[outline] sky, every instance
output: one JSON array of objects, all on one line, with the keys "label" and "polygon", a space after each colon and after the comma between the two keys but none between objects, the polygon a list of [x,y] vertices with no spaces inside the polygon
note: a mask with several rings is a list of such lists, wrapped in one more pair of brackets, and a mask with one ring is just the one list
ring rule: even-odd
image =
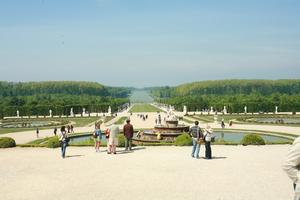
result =
[{"label": "sky", "polygon": [[0,0],[0,81],[44,81],[55,80],[92,81],[111,86],[131,86],[136,87],[161,86],[167,85],[172,86],[195,81],[227,79],[281,79],[300,78],[300,0],[159,0],[4,0]]}]

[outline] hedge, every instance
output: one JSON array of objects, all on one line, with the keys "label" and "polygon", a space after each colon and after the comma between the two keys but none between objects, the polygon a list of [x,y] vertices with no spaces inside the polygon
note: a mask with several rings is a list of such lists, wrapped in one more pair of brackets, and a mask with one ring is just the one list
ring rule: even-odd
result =
[{"label": "hedge", "polygon": [[0,148],[5,148],[16,147],[16,143],[14,139],[9,137],[0,137]]},{"label": "hedge", "polygon": [[57,148],[61,146],[59,139],[56,135],[55,137],[51,137],[48,141],[46,147],[51,148]]},{"label": "hedge", "polygon": [[254,134],[248,134],[244,136],[241,142],[242,145],[265,145],[265,141],[264,140],[260,135]]},{"label": "hedge", "polygon": [[191,146],[192,144],[192,139],[189,134],[185,133],[181,135],[177,137],[176,136],[175,145],[178,146]]}]

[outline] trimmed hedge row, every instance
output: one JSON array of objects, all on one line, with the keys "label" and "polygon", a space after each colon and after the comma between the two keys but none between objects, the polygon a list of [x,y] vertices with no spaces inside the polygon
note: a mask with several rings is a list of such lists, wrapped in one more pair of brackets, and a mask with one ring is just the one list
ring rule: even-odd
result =
[{"label": "trimmed hedge row", "polygon": [[57,148],[61,146],[59,139],[56,135],[55,137],[50,138],[47,143],[46,146],[48,148]]},{"label": "trimmed hedge row", "polygon": [[242,145],[265,145],[265,141],[264,140],[260,135],[254,134],[248,134],[244,136],[241,142]]},{"label": "trimmed hedge row", "polygon": [[14,139],[9,137],[0,137],[0,148],[7,148],[16,147],[16,143]]},{"label": "trimmed hedge row", "polygon": [[175,145],[178,146],[191,146],[192,144],[192,139],[189,134],[185,133],[181,135],[177,137],[176,136]]}]

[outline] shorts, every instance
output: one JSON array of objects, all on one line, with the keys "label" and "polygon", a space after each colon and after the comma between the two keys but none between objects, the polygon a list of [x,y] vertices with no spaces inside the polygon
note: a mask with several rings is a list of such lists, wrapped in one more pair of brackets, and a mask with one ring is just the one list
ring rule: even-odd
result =
[{"label": "shorts", "polygon": [[114,137],[110,137],[108,143],[110,144],[108,145],[113,145],[117,146],[118,144],[118,138],[116,137],[112,138]]}]

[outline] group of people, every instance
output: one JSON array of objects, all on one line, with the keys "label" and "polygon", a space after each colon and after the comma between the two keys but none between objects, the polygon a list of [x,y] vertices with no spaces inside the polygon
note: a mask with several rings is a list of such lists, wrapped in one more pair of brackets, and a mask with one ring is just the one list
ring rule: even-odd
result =
[{"label": "group of people", "polygon": [[[118,136],[120,133],[119,126],[114,124],[105,130],[105,136],[107,143],[107,153],[110,154],[116,154],[116,148],[118,144]],[[128,119],[127,118],[126,123],[123,128],[123,133],[125,137],[125,151],[131,151],[132,149],[132,139],[134,131],[133,126],[134,125],[130,124],[130,119]],[[96,152],[100,152],[99,148],[100,148],[101,141],[102,135],[100,128],[101,122],[100,123],[96,123],[95,128],[95,132],[94,130],[93,136],[95,139],[95,148]]]},{"label": "group of people", "polygon": [[[299,172],[300,164],[300,136],[294,142],[288,153],[287,158],[283,165],[283,168],[287,173],[293,182],[294,192],[295,190],[294,200],[300,200],[300,170]],[[205,159],[212,159],[211,143],[213,138],[214,138],[212,129],[208,124],[203,131],[199,126],[199,122],[195,120],[194,126],[191,127],[189,132],[193,143],[191,156],[198,159],[201,157],[199,156],[201,144],[205,143]],[[116,154],[116,147],[118,144],[118,136],[120,132],[118,125],[113,124],[105,131],[105,135],[107,140],[107,154]],[[130,119],[126,119],[126,123],[123,127],[123,131],[125,138],[125,151],[132,151],[132,139],[134,131],[133,126],[130,122]],[[68,131],[66,131],[66,127],[62,126],[60,130],[61,134],[59,139],[61,143],[61,152],[62,158],[65,158],[66,150],[69,140],[68,135]],[[93,135],[95,142],[95,148],[96,152],[100,152],[100,146],[102,137],[102,133],[100,129],[101,122],[95,124],[95,129]]]},{"label": "group of people", "polygon": [[[119,126],[114,124],[105,130],[105,136],[107,143],[107,154],[116,154],[116,148],[118,145],[118,136],[120,133]],[[132,140],[134,132],[134,130],[133,126],[130,122],[130,119],[127,119],[125,124],[123,128],[123,132],[125,137],[125,151],[132,151]],[[68,147],[69,138],[68,133],[65,126],[62,126],[60,132],[61,132],[59,140],[61,144],[61,152],[62,158],[65,158],[66,151],[67,145]],[[95,123],[95,129],[93,133],[94,143],[95,141],[95,145],[94,147],[96,152],[100,152],[100,148],[102,136],[103,134],[100,129],[101,125],[102,122],[99,122]]]},{"label": "group of people", "polygon": [[143,121],[147,120],[148,118],[148,114],[144,115],[145,114],[137,114],[137,117],[141,117],[139,118],[143,119]]},{"label": "group of people", "polygon": [[193,146],[192,148],[192,152],[191,156],[198,159],[200,158],[199,154],[201,145],[203,142],[205,145],[205,159],[212,159],[211,143],[214,136],[213,137],[213,132],[212,128],[208,125],[206,127],[203,132],[202,130],[199,126],[199,122],[197,121],[196,120],[194,126],[191,127],[189,132],[191,137],[192,137],[192,142]]}]

